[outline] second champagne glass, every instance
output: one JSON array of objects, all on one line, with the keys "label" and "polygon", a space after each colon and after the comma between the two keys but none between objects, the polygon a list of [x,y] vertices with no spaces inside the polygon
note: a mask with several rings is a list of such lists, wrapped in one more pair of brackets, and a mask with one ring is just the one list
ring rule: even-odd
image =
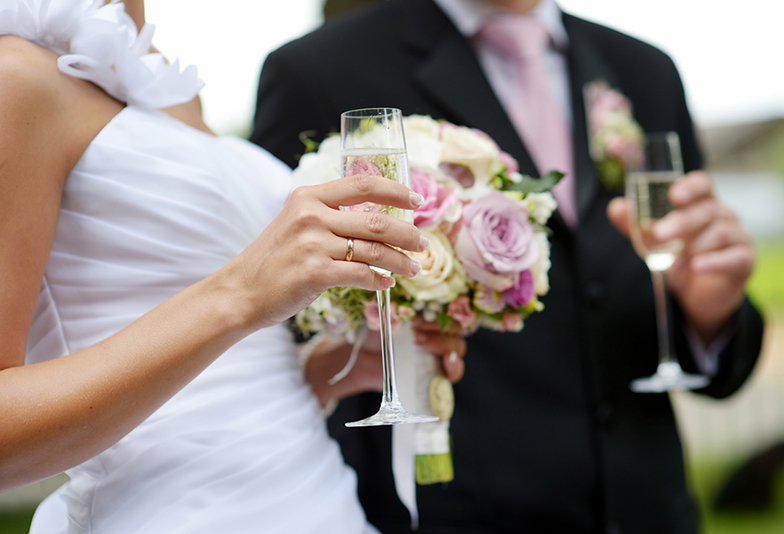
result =
[{"label": "second champagne glass", "polygon": [[630,225],[632,242],[636,251],[645,261],[651,273],[653,283],[659,346],[659,362],[656,373],[648,377],[634,380],[630,388],[636,392],[663,392],[673,390],[696,389],[707,385],[709,380],[706,376],[689,374],[684,372],[670,347],[668,307],[666,292],[666,271],[673,264],[684,245],[682,240],[674,239],[664,243],[653,241],[652,230],[654,224],[674,209],[669,200],[669,190],[672,184],[682,176],[682,162],[678,135],[674,131],[658,134],[650,134],[644,139],[641,153],[629,158],[630,171],[626,177],[626,197],[630,206]]},{"label": "second champagne glass", "polygon": [[[410,175],[407,158],[401,110],[393,108],[368,108],[344,112],[341,116],[341,173],[343,177],[361,174],[382,176],[411,187]],[[394,356],[391,331],[390,290],[377,291],[380,319],[380,327],[383,368],[382,398],[379,411],[374,415],[363,420],[345,423],[347,427],[375,426],[408,423],[420,423],[437,421],[439,417],[411,414],[404,409],[398,398],[395,377]],[[412,211],[369,203],[343,208],[348,210],[381,212],[413,222]],[[381,272],[378,268],[370,267]]]}]

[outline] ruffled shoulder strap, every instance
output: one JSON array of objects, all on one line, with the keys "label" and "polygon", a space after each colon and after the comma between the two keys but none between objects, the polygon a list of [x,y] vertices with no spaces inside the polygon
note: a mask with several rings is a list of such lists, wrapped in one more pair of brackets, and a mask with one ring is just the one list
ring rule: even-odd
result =
[{"label": "ruffled shoulder strap", "polygon": [[66,74],[93,82],[115,98],[130,105],[151,109],[164,108],[191,100],[205,84],[198,77],[196,67],[191,65],[181,71],[178,60],[169,65],[161,54],[148,53],[155,27],[147,23],[139,33],[135,24],[119,0],[113,0],[106,5],[103,0],[0,0],[0,35],[13,34],[48,48],[61,56],[58,60],[59,69]]}]

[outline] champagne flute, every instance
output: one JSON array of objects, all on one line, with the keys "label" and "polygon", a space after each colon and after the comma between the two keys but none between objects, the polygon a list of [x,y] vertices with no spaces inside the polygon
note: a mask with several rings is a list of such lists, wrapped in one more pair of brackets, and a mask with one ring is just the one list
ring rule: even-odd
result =
[{"label": "champagne flute", "polygon": [[[407,158],[401,110],[393,108],[368,108],[344,112],[341,116],[341,173],[343,177],[359,174],[382,176],[411,187],[411,181]],[[390,311],[390,289],[377,291],[380,319],[380,327],[383,370],[382,398],[379,410],[376,414],[360,421],[346,423],[346,427],[357,427],[430,422],[437,421],[438,417],[411,414],[405,410],[399,400],[396,387]],[[413,213],[409,210],[366,202],[357,206],[342,207],[346,210],[380,212],[413,222]],[[378,272],[390,275],[389,271],[370,266]]]},{"label": "champagne flute", "polygon": [[683,170],[678,134],[674,132],[647,134],[643,142],[642,151],[637,154],[630,154],[626,179],[626,197],[630,206],[630,220],[631,240],[636,251],[645,262],[651,273],[654,291],[658,337],[659,363],[656,372],[651,376],[634,380],[631,384],[631,389],[636,392],[659,392],[694,389],[707,385],[709,381],[707,376],[684,373],[670,345],[668,307],[666,295],[666,272],[677,258],[684,246],[682,239],[673,239],[664,243],[658,243],[652,237],[652,227],[662,218],[675,209],[668,198],[670,186],[682,176]]}]

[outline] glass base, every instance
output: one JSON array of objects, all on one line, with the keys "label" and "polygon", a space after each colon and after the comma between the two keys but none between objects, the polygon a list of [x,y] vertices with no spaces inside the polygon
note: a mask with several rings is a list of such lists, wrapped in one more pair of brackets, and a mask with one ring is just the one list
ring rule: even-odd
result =
[{"label": "glass base", "polygon": [[632,391],[642,393],[658,393],[675,390],[688,390],[697,389],[708,385],[710,380],[707,376],[684,373],[677,362],[664,362],[660,363],[655,374],[649,377],[635,380],[631,383],[630,387]]},{"label": "glass base", "polygon": [[357,421],[344,423],[346,427],[358,427],[377,426],[434,422],[440,419],[435,416],[418,415],[409,413],[398,403],[394,404],[383,405],[376,414],[367,418]]}]

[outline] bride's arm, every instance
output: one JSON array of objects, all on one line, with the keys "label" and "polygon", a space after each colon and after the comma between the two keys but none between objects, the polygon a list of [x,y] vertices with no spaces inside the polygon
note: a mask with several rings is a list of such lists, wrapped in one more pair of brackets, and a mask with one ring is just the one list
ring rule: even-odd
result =
[{"label": "bride's arm", "polygon": [[[339,211],[338,206],[370,201],[412,209],[419,199],[406,188],[389,180],[361,177],[296,190],[282,211],[251,245],[219,271],[168,300],[126,328],[98,344],[56,360],[24,366],[26,342],[55,231],[64,181],[88,144],[121,106],[90,84],[59,74],[52,54],[15,37],[0,37],[0,258],[0,432],[0,491],[61,472],[97,454],[128,433],[238,340],[252,332],[288,318],[331,285],[355,285],[369,289],[387,288],[393,280],[371,271],[365,262],[372,262],[399,274],[412,275],[416,267],[405,255],[380,243],[387,243],[411,251],[426,247],[416,227],[384,215]],[[347,236],[355,239],[354,262],[344,262]]]}]

